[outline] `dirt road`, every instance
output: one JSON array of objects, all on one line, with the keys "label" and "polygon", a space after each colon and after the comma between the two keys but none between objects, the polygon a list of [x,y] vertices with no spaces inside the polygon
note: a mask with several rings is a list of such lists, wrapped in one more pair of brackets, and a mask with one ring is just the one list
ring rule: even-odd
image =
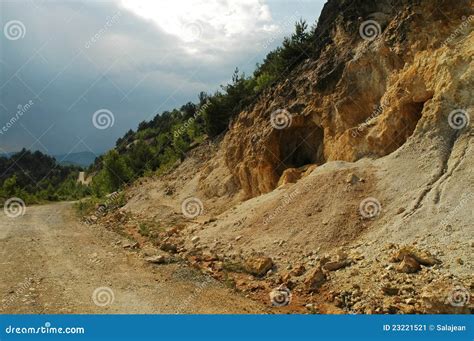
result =
[{"label": "dirt road", "polygon": [[265,312],[265,308],[235,293],[209,278],[205,277],[183,264],[154,265],[146,263],[138,251],[126,250],[119,244],[123,238],[112,232],[102,228],[85,225],[77,222],[71,202],[50,205],[27,207],[25,215],[15,218],[9,218],[2,213],[0,217],[0,313],[260,313]]}]

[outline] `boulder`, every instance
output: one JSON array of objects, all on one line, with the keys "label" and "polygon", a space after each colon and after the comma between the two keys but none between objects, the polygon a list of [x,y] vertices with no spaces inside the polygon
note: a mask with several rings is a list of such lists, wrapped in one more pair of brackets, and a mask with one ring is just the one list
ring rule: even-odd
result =
[{"label": "boulder", "polygon": [[259,256],[261,257],[253,257],[247,260],[245,264],[246,271],[253,275],[258,276],[262,276],[266,274],[268,270],[270,270],[273,266],[273,262],[271,258],[269,257],[263,256]]},{"label": "boulder", "polygon": [[302,266],[301,264],[297,266],[291,271],[291,275],[297,277],[303,275],[306,271],[306,269],[303,264]]},{"label": "boulder", "polygon": [[308,291],[313,291],[318,289],[326,282],[327,278],[321,268],[317,268],[315,269],[309,273],[309,275],[305,278],[304,283],[305,286]]},{"label": "boulder", "polygon": [[401,248],[393,255],[391,260],[394,262],[398,262],[403,260],[405,256],[409,256],[414,259],[420,264],[426,266],[432,266],[441,262],[437,259],[427,251],[418,250],[409,246],[405,246]]},{"label": "boulder", "polygon": [[418,261],[414,258],[410,256],[405,256],[402,261],[397,268],[398,273],[399,272],[406,273],[414,273],[418,272],[421,268],[421,267]]},{"label": "boulder", "polygon": [[283,173],[280,178],[278,182],[278,186],[282,186],[288,183],[295,183],[300,179],[302,175],[301,171],[295,168],[287,168]]}]

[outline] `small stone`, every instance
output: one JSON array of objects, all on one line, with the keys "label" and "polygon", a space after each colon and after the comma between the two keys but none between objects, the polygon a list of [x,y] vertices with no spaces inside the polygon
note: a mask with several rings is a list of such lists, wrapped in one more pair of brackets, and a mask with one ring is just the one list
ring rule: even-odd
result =
[{"label": "small stone", "polygon": [[235,240],[238,241],[243,237],[240,235],[236,237]]},{"label": "small stone", "polygon": [[166,242],[167,243],[163,243],[160,247],[161,250],[172,253],[176,253],[177,251],[177,246],[174,244]]},{"label": "small stone", "polygon": [[251,258],[246,261],[246,271],[256,276],[262,276],[266,274],[273,266],[273,262],[271,258],[269,257],[262,256],[260,257],[255,257]]},{"label": "small stone", "polygon": [[327,278],[326,276],[321,269],[322,268],[319,268],[315,269],[308,275],[304,281],[305,286],[308,291],[313,291],[318,289],[319,288],[326,282]]},{"label": "small stone", "polygon": [[292,275],[297,277],[303,275],[306,271],[305,267],[303,265],[299,265],[295,267],[291,272]]},{"label": "small stone", "polygon": [[390,296],[398,295],[399,294],[399,290],[398,288],[387,285],[383,285],[381,289],[382,289],[383,293]]},{"label": "small stone", "polygon": [[193,238],[192,236],[191,242],[194,244],[198,243],[200,241],[200,237],[196,236],[194,236]]},{"label": "small stone", "polygon": [[404,207],[400,207],[397,211],[396,213],[397,215],[402,213],[405,212],[406,209]]},{"label": "small stone", "polygon": [[417,250],[412,247],[404,246],[393,255],[391,260],[395,262],[402,261],[405,256],[408,256],[415,259],[419,264],[426,266],[432,266],[441,262],[429,253],[430,252]]},{"label": "small stone", "polygon": [[418,272],[421,268],[421,266],[420,265],[416,259],[410,256],[405,256],[402,261],[397,268],[398,273],[399,272],[406,273],[414,273]]},{"label": "small stone", "polygon": [[337,261],[333,262],[328,262],[323,265],[323,270],[330,271],[335,271],[345,267],[349,265],[350,263],[346,261]]},{"label": "small stone", "polygon": [[153,256],[145,258],[145,262],[146,261],[150,263],[157,264],[163,264],[167,262],[168,260],[168,258],[163,255],[155,255],[157,256]]},{"label": "small stone", "polygon": [[353,185],[359,182],[360,180],[360,178],[356,175],[352,173],[350,173],[347,178],[346,181],[346,182],[351,184],[352,185]]}]

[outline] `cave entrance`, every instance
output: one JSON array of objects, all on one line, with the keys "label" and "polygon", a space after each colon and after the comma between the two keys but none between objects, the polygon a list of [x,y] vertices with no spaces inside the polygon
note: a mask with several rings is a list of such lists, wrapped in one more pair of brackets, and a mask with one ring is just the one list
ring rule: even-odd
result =
[{"label": "cave entrance", "polygon": [[323,143],[324,133],[322,128],[310,121],[300,126],[292,126],[278,131],[276,136],[279,153],[280,164],[277,168],[277,172],[280,176],[286,168],[298,168],[310,164],[320,164],[324,163]]}]

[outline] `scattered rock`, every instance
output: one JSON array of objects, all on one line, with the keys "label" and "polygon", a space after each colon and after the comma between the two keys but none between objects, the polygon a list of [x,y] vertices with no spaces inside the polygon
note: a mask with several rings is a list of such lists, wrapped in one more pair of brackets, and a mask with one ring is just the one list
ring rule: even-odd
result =
[{"label": "scattered rock", "polygon": [[381,288],[383,292],[383,293],[390,296],[398,295],[399,293],[399,289],[395,287],[389,285],[385,285]]},{"label": "scattered rock", "polygon": [[175,253],[177,252],[177,246],[175,244],[166,242],[162,244],[161,243],[160,249],[166,252]]},{"label": "scattered rock", "polygon": [[308,275],[304,281],[305,286],[308,291],[313,291],[318,289],[326,282],[327,278],[326,276],[323,272],[321,268],[316,268],[318,269],[315,269]]},{"label": "scattered rock", "polygon": [[449,282],[444,279],[439,279],[426,286],[421,293],[421,297],[423,301],[423,313],[428,314],[470,314],[470,290],[462,285],[456,284]]},{"label": "scattered rock", "polygon": [[262,276],[266,274],[273,266],[273,262],[271,258],[269,257],[262,256],[260,257],[254,257],[247,260],[245,265],[246,269],[246,271],[256,276]]},{"label": "scattered rock", "polygon": [[291,271],[291,275],[295,276],[297,277],[303,275],[306,271],[306,267],[305,269],[304,265],[298,265]]},{"label": "scattered rock", "polygon": [[356,175],[352,173],[350,173],[347,178],[346,181],[346,182],[351,184],[352,185],[356,184],[356,183],[360,182],[360,178]]},{"label": "scattered rock", "polygon": [[418,250],[412,247],[406,246],[399,249],[392,257],[391,262],[398,262],[403,260],[405,256],[408,256],[415,259],[419,264],[426,266],[432,266],[441,262],[429,253],[430,252]]},{"label": "scattered rock", "polygon": [[300,179],[302,175],[301,171],[295,168],[287,168],[283,173],[280,178],[278,182],[278,186],[282,186],[288,183],[295,183]]},{"label": "scattered rock", "polygon": [[193,244],[197,244],[200,240],[200,237],[196,236],[192,237],[191,241]]},{"label": "scattered rock", "polygon": [[414,273],[418,272],[421,268],[421,267],[419,263],[416,259],[408,255],[404,257],[402,261],[397,268],[398,273],[399,272],[406,273]]},{"label": "scattered rock", "polygon": [[157,256],[153,256],[145,258],[145,262],[146,261],[150,263],[157,264],[164,264],[169,262],[169,257],[167,257],[163,255],[155,255]]},{"label": "scattered rock", "polygon": [[345,267],[349,265],[351,263],[347,261],[335,261],[333,262],[328,262],[323,265],[323,270],[328,271],[335,271]]}]

